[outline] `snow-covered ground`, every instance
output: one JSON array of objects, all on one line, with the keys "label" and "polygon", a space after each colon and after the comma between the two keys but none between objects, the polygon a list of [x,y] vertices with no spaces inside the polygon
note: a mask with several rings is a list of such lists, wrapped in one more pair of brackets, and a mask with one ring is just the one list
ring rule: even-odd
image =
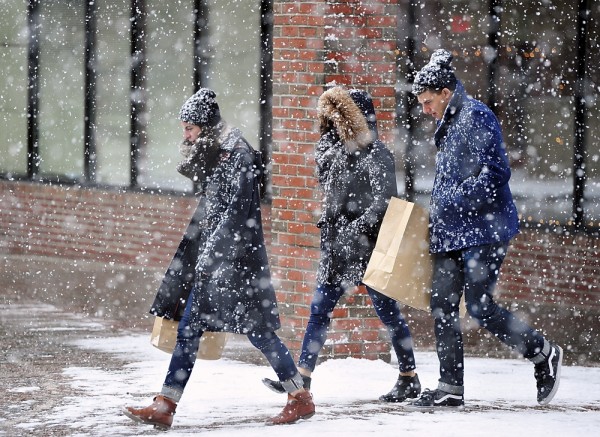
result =
[{"label": "snow-covered ground", "polygon": [[[395,367],[385,362],[354,359],[329,360],[320,365],[313,375],[313,393],[318,413],[309,420],[286,426],[265,426],[265,419],[280,412],[286,397],[272,392],[262,386],[261,377],[275,377],[270,367],[225,359],[214,361],[198,361],[190,382],[178,409],[173,428],[165,435],[174,436],[194,435],[263,437],[268,434],[291,436],[364,436],[520,436],[596,436],[600,425],[600,368],[569,366],[563,368],[561,386],[553,402],[547,407],[538,406],[535,400],[535,385],[532,365],[525,360],[478,358],[467,357],[466,362],[466,409],[462,412],[415,413],[402,411],[402,406],[379,403],[376,398],[391,387],[397,375]],[[130,363],[119,369],[109,369],[98,367],[66,367],[63,374],[71,386],[72,396],[65,397],[63,405],[44,417],[23,417],[16,430],[19,434],[43,423],[51,436],[53,426],[73,426],[73,436],[125,436],[162,434],[151,427],[134,423],[119,413],[124,405],[140,406],[149,403],[154,393],[160,389],[170,356],[150,346],[148,335],[136,335],[76,341],[79,347],[102,353],[114,354]],[[437,359],[432,352],[417,352],[418,370],[423,387],[435,388],[437,379]],[[15,387],[10,390],[35,391],[39,387]]]}]

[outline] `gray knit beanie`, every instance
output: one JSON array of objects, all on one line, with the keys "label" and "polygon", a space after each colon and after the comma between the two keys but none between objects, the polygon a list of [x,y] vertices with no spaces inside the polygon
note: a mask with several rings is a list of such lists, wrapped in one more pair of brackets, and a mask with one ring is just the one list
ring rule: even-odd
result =
[{"label": "gray knit beanie", "polygon": [[215,92],[207,88],[201,88],[185,102],[180,111],[179,116],[179,120],[202,127],[212,127],[218,124],[221,120],[219,107],[216,100],[216,96]]},{"label": "gray knit beanie", "polygon": [[441,90],[447,88],[454,92],[456,87],[457,79],[454,73],[454,69],[450,65],[454,56],[448,51],[443,49],[437,49],[432,55],[428,64],[423,67],[416,75],[412,87],[412,94],[418,95],[428,90]]}]

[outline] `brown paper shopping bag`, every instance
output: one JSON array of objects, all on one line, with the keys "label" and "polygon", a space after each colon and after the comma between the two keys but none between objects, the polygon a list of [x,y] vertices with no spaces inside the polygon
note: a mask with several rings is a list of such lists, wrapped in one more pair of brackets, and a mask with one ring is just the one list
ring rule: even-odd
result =
[{"label": "brown paper shopping bag", "polygon": [[418,205],[398,198],[392,197],[390,201],[380,229],[375,247],[364,274],[363,283],[385,295],[414,308],[429,311],[432,275],[432,258],[429,252],[429,222],[428,211]]},{"label": "brown paper shopping bag", "polygon": [[[168,353],[172,353],[176,344],[178,322],[173,320],[166,319],[156,316],[151,336],[151,344],[161,350]],[[199,359],[210,360],[217,360],[221,358],[227,338],[227,333],[223,332],[204,332],[201,338],[199,350],[197,355]]]}]

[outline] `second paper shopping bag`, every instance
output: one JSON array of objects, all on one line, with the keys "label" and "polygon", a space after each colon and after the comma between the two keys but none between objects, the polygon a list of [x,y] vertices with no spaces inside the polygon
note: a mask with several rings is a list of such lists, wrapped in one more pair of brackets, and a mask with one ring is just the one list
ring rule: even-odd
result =
[{"label": "second paper shopping bag", "polygon": [[432,258],[429,252],[429,219],[427,210],[414,203],[393,197],[390,201],[378,235],[377,242],[368,264],[363,280],[365,284],[385,295],[411,307],[429,311],[429,305],[432,276]]}]

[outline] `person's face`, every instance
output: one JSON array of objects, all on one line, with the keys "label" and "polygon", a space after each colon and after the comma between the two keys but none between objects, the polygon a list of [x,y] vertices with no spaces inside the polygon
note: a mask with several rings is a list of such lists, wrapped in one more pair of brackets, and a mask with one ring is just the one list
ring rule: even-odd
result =
[{"label": "person's face", "polygon": [[423,113],[433,116],[437,120],[441,120],[451,98],[453,93],[447,88],[445,88],[440,91],[428,90],[422,93],[417,96],[418,101],[422,106]]},{"label": "person's face", "polygon": [[202,131],[201,127],[196,125],[181,121],[181,124],[183,132],[183,138],[185,142],[194,143],[198,139]]}]

